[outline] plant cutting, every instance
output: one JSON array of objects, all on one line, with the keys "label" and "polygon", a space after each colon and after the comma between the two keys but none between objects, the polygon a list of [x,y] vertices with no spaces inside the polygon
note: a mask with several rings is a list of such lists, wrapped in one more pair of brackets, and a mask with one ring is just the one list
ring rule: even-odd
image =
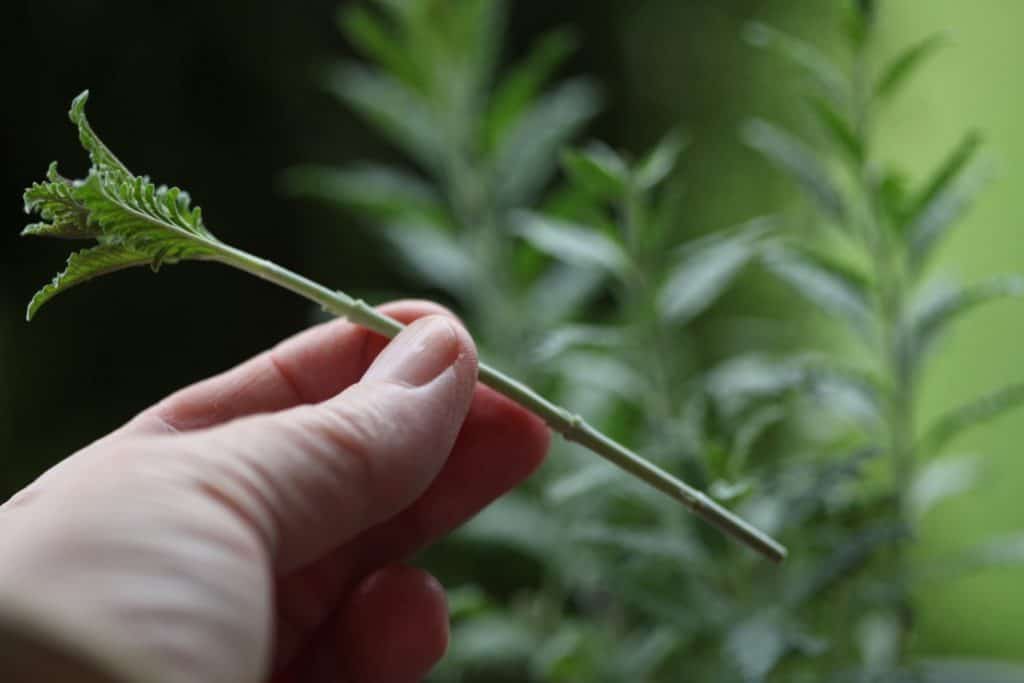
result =
[{"label": "plant cutting", "polygon": [[[342,316],[390,339],[402,329],[401,323],[381,314],[361,300],[319,284],[261,258],[251,255],[217,239],[205,226],[199,207],[192,207],[189,194],[176,187],[157,186],[146,177],[133,174],[95,134],[85,115],[87,90],[74,99],[69,114],[93,163],[85,179],[71,180],[59,175],[56,162],[50,165],[46,181],[33,184],[24,194],[26,212],[36,212],[44,219],[25,228],[23,234],[70,239],[96,240],[96,246],[72,253],[65,269],[31,299],[26,316],[31,319],[46,302],[66,289],[99,276],[129,267],[148,266],[157,271],[161,266],[186,260],[211,261],[237,268],[309,299],[331,314]],[[781,561],[787,552],[782,545],[702,493],[642,458],[589,425],[583,418],[549,401],[525,385],[486,365],[480,364],[480,380],[540,416],[554,430],[568,440],[584,446],[686,506],[690,510],[773,561]]]}]

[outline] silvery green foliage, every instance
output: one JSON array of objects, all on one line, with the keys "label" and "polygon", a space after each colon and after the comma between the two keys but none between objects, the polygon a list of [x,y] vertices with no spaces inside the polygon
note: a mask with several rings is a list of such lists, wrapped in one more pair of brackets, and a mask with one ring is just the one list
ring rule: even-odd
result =
[{"label": "silvery green foliage", "polygon": [[[507,4],[500,0],[415,0],[400,3],[377,0],[349,5],[339,11],[338,26],[364,60],[335,64],[324,73],[325,91],[359,115],[411,163],[405,167],[362,162],[339,168],[311,164],[290,169],[284,179],[286,188],[295,195],[314,198],[356,213],[375,225],[374,231],[427,286],[442,291],[465,309],[478,325],[496,332],[484,336],[505,357],[514,356],[522,330],[515,322],[533,302],[510,253],[515,248],[506,228],[510,210],[535,203],[556,172],[559,149],[574,137],[598,111],[600,99],[596,86],[587,78],[552,81],[575,47],[573,35],[564,29],[545,35],[506,68],[499,66]],[[587,281],[563,276],[557,287],[566,300],[550,295],[538,310],[556,317],[571,309],[589,290]]]},{"label": "silvery green foliage", "polygon": [[103,274],[130,267],[148,265],[155,271],[163,264],[213,254],[216,239],[204,226],[200,209],[191,207],[188,194],[176,187],[156,186],[146,177],[133,175],[93,132],[84,110],[89,93],[83,92],[73,101],[69,114],[78,131],[81,144],[89,154],[92,164],[86,179],[70,180],[59,175],[55,161],[49,168],[46,181],[33,184],[24,194],[25,212],[39,214],[43,221],[25,227],[24,235],[95,241],[95,246],[72,253],[64,270],[34,296],[28,307],[27,316],[30,320],[43,304],[62,291]]},{"label": "silvery green foliage", "polygon": [[[869,420],[849,419],[846,440],[858,445],[852,460],[835,460],[846,493],[837,499],[811,492],[830,516],[816,524],[795,506],[804,526],[804,541],[827,553],[825,561],[809,566],[805,579],[787,600],[805,606],[804,616],[822,621],[820,633],[830,644],[832,680],[871,681],[1021,680],[1024,672],[1012,665],[925,660],[916,663],[907,651],[913,623],[912,586],[923,580],[942,580],[993,564],[1020,564],[1020,554],[1012,552],[1014,539],[998,539],[951,558],[909,563],[906,552],[918,521],[939,503],[970,491],[981,478],[982,459],[946,452],[960,434],[1024,403],[1024,390],[1019,382],[968,402],[921,426],[916,419],[920,384],[943,336],[967,314],[984,304],[1023,294],[1021,277],[1000,275],[965,287],[931,275],[928,267],[941,243],[968,209],[990,176],[987,164],[978,160],[979,134],[970,131],[916,190],[878,158],[872,144],[879,113],[944,41],[940,35],[926,38],[873,70],[871,33],[878,18],[875,3],[859,3],[848,27],[842,63],[797,38],[759,24],[747,32],[751,42],[776,54],[804,78],[806,109],[815,122],[826,150],[776,124],[756,119],[743,126],[742,137],[801,190],[815,210],[812,234],[780,234],[758,256],[765,268],[826,315],[838,321],[850,342],[844,351],[815,352],[819,366],[857,377],[874,417]],[[825,398],[830,412],[849,415],[852,403]],[[842,613],[821,599],[842,595]],[[799,373],[790,372],[793,384],[800,381]]]}]

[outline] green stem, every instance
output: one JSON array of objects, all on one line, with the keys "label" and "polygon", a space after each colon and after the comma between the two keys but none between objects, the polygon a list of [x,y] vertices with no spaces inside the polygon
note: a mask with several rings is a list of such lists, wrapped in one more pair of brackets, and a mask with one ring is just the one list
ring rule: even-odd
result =
[{"label": "green stem", "polygon": [[[679,480],[598,431],[577,415],[549,401],[528,387],[482,363],[479,367],[480,381],[515,401],[540,417],[567,440],[580,444],[686,506],[696,514],[773,561],[781,561],[786,556],[786,549],[776,541],[718,504],[703,493]],[[217,252],[202,259],[218,262],[241,270],[285,288],[320,305],[324,310],[390,338],[398,334],[403,328],[402,324],[380,313],[365,302],[339,291],[332,290],[271,262],[219,242],[212,244]]]}]

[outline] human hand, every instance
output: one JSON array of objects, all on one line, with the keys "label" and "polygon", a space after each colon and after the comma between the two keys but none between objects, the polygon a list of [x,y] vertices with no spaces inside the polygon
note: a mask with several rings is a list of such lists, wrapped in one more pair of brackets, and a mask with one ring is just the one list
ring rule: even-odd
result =
[{"label": "human hand", "polygon": [[183,390],[136,417],[123,428],[63,461],[0,508],[0,607],[21,615],[124,675],[147,681],[317,683],[420,680],[445,652],[449,632],[443,590],[429,574],[397,563],[463,522],[533,471],[547,450],[548,432],[538,419],[476,381],[476,350],[466,331],[440,307],[420,302],[399,302],[381,310],[404,323],[418,319],[391,342],[342,320],[314,328],[226,373]]}]

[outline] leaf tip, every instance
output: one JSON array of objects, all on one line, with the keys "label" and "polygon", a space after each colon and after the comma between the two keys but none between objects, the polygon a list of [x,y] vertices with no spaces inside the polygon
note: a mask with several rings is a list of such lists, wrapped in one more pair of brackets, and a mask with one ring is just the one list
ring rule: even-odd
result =
[{"label": "leaf tip", "polygon": [[78,126],[85,116],[85,106],[90,94],[88,89],[85,89],[73,99],[69,112],[69,119]]}]

